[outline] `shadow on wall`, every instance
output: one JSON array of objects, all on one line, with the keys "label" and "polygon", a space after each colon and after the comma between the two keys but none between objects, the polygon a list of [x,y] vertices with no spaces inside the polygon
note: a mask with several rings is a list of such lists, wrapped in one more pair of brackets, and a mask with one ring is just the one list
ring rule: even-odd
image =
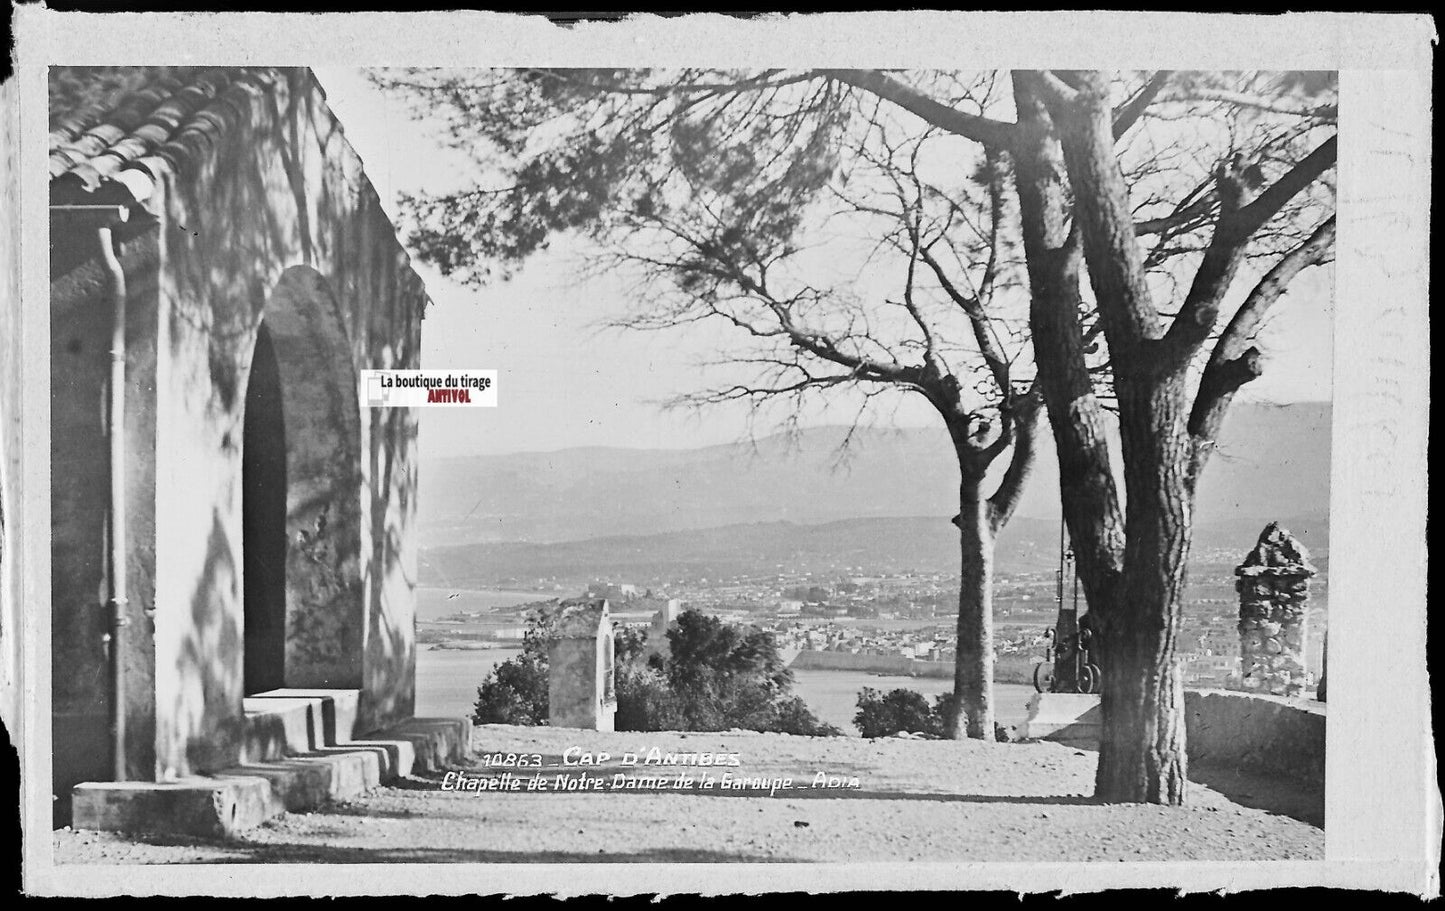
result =
[{"label": "shadow on wall", "polygon": [[363,559],[361,437],[357,374],[344,318],[325,278],[307,266],[287,269],[267,303],[265,322],[275,339],[284,401],[287,487],[284,535],[289,544],[285,557],[285,686],[358,689],[363,683],[363,646],[366,623],[361,566]]},{"label": "shadow on wall", "polygon": [[[233,763],[242,734],[242,718],[232,713],[231,694],[238,692],[242,684],[242,663],[235,658],[242,650],[242,635],[223,605],[239,603],[241,582],[234,557],[237,549],[220,514],[216,515],[207,541],[205,566],[195,585],[190,608],[190,625],[182,636],[179,663],[196,677],[176,694],[172,717],[183,721],[182,730],[201,730],[204,718],[219,721],[209,737],[187,739],[186,756],[191,769],[213,769]],[[192,697],[199,693],[199,703]]]},{"label": "shadow on wall", "polygon": [[[415,422],[402,408],[371,415],[364,426],[354,377],[358,366],[416,368],[424,292],[375,194],[313,80],[303,70],[287,70],[267,85],[232,86],[207,109],[210,134],[194,138],[165,182],[159,322],[150,329],[164,337],[157,439],[166,485],[155,496],[166,598],[159,606],[155,692],[157,771],[205,770],[234,761],[243,717],[245,592],[259,584],[269,605],[277,600],[262,565],[285,561],[286,649],[284,681],[287,685],[361,687],[374,694],[372,717],[388,721],[412,710],[415,463]],[[277,355],[286,442],[286,523],[283,547],[258,562],[244,527],[245,398],[262,317]],[[360,490],[368,467],[371,489]]]},{"label": "shadow on wall", "polygon": [[414,710],[415,643],[414,638],[415,542],[408,537],[412,528],[417,476],[415,460],[399,453],[414,452],[417,424],[409,408],[376,408],[370,412],[371,509],[370,620],[367,653],[366,692],[374,695],[367,722],[375,726],[410,716]]}]

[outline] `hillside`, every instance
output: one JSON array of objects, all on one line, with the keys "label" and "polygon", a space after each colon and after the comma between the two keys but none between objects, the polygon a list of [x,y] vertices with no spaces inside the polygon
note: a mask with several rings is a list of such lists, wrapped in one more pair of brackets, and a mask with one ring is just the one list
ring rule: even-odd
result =
[{"label": "hillside", "polygon": [[[423,584],[485,588],[505,578],[532,579],[541,577],[652,580],[712,579],[786,571],[826,574],[851,568],[873,572],[957,573],[959,557],[957,534],[946,516],[854,519],[811,525],[777,521],[647,535],[602,537],[579,541],[550,543],[504,542],[433,546],[422,552],[421,580]],[[1051,570],[1058,566],[1058,521],[1018,517],[1006,527],[998,542],[996,572],[1001,577]],[[1252,545],[1263,525],[1242,523],[1203,525],[1196,529],[1195,564],[1210,564],[1214,575],[1226,570]],[[1285,521],[1285,525],[1317,553],[1324,552],[1325,528],[1306,516]]]},{"label": "hillside", "polygon": [[[423,546],[508,542],[550,543],[749,526],[771,542],[785,527],[842,523],[838,529],[803,534],[799,540],[842,547],[899,548],[901,556],[917,550],[920,561],[949,550],[958,477],[945,432],[940,428],[859,432],[846,454],[837,450],[845,431],[836,427],[805,430],[794,442],[771,436],[755,444],[669,450],[637,450],[594,448],[423,461],[419,496]],[[1235,528],[1231,538],[1274,519],[1297,519],[1320,535],[1327,526],[1330,453],[1330,404],[1304,403],[1281,406],[1239,404],[1231,411],[1217,452],[1202,482],[1197,523]],[[1057,531],[1057,467],[1047,444],[1016,516],[1046,522]],[[871,528],[869,541],[851,520],[932,515],[917,527],[938,529],[894,534],[885,526]],[[501,550],[529,560],[542,551],[508,547]],[[633,544],[618,544],[607,551],[621,558]]]}]

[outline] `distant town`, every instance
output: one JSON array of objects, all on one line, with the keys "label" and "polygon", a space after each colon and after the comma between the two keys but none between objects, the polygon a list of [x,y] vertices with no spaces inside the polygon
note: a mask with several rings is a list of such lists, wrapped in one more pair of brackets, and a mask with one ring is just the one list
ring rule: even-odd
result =
[{"label": "distant town", "polygon": [[[424,648],[515,648],[521,640],[529,611],[553,599],[583,595],[608,598],[616,624],[644,627],[669,600],[733,621],[750,623],[773,633],[794,667],[839,668],[916,676],[951,677],[956,645],[957,575],[915,573],[870,573],[859,566],[832,573],[786,573],[641,582],[549,578],[496,580],[495,589],[476,591],[421,588],[418,639]],[[1187,685],[1226,686],[1239,667],[1238,606],[1232,563],[1222,554],[1202,554],[1195,564],[1179,647]],[[1029,572],[994,579],[996,681],[1002,683],[1030,683],[1033,665],[1047,655],[1046,633],[1056,622],[1061,587],[1065,604],[1087,610],[1081,594],[1075,595],[1072,576],[1060,587],[1058,572]],[[1310,583],[1309,660],[1312,671],[1320,667],[1328,582],[1323,572]],[[512,604],[497,604],[509,593]]]}]

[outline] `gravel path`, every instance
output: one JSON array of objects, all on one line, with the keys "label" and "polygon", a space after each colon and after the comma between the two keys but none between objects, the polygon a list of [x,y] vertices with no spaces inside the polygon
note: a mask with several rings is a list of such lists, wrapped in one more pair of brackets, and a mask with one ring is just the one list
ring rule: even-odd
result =
[{"label": "gravel path", "polygon": [[[524,790],[534,768],[485,766],[478,757],[464,773],[468,780],[523,787],[519,790],[442,790],[442,778],[411,778],[311,813],[286,815],[228,841],[59,830],[55,835],[55,863],[424,862],[1016,861],[1195,860],[1240,861],[1323,858],[1324,835],[1301,789],[1254,776],[1242,804],[1196,782],[1186,808],[1098,804],[1089,797],[1097,754],[1058,744],[808,738],[756,733],[679,734],[601,733],[492,725],[474,728],[474,751],[540,755],[543,791]],[[644,762],[653,748],[659,753],[736,754],[738,766],[658,765]],[[561,775],[590,781],[588,790],[555,790]],[[602,764],[564,765],[586,752]],[[723,779],[744,780],[755,788],[723,788]],[[1215,771],[1211,779],[1222,788],[1233,778]],[[680,775],[692,777],[691,787],[673,788]],[[788,778],[793,787],[771,790],[776,780]],[[627,752],[635,753],[638,765],[623,765]],[[664,788],[637,789],[638,780]],[[826,786],[812,787],[819,772]]]}]

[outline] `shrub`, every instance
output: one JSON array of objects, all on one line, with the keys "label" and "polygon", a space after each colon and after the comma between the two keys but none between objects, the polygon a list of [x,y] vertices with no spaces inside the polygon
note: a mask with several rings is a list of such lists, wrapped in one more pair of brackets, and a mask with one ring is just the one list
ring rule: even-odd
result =
[{"label": "shrub", "polygon": [[[941,737],[945,735],[945,722],[956,697],[952,692],[937,695],[931,708],[921,694],[905,689],[895,689],[886,694],[871,688],[864,688],[860,693],[857,705],[859,710],[854,719],[854,723],[865,738],[887,737],[900,732],[923,733]],[[995,741],[1010,742],[1016,739],[1013,730],[1001,724],[994,724]]]},{"label": "shrub", "polygon": [[683,729],[685,725],[683,713],[677,697],[670,688],[664,675],[652,667],[630,665],[616,667],[616,682],[617,709],[614,719],[614,729],[621,731],[651,731]]},{"label": "shrub", "polygon": [[473,722],[527,725],[547,724],[548,712],[547,662],[525,653],[497,665],[478,688],[473,717]]},{"label": "shrub", "polygon": [[854,722],[864,738],[886,737],[900,732],[939,733],[939,717],[921,694],[907,689],[895,689],[885,694],[876,689],[865,687],[859,694]]},{"label": "shrub", "polygon": [[950,711],[956,702],[956,698],[953,692],[939,694],[935,699],[933,707],[934,725],[930,732],[941,736],[945,736],[945,725]]},{"label": "shrub", "polygon": [[545,725],[549,716],[548,675],[548,648],[555,632],[555,612],[545,608],[530,615],[521,654],[497,665],[487,676],[479,687],[472,718],[474,722],[526,725]]},{"label": "shrub", "polygon": [[775,702],[775,718],[769,730],[789,734],[809,736],[842,736],[843,732],[839,727],[819,721],[800,696],[791,696]]},{"label": "shrub", "polygon": [[[793,679],[770,633],[736,626],[692,610],[682,613],[669,633],[670,657],[664,662],[659,655],[648,655],[646,630],[622,627],[614,631],[614,677],[617,706],[614,725],[618,731],[715,731],[735,728],[815,736],[836,736],[842,733],[837,727],[820,722],[801,698],[790,694]],[[531,616],[520,655],[495,667],[479,688],[473,718],[477,723],[547,724],[548,712],[548,648],[555,629],[555,611],[543,611]]]},{"label": "shrub", "polygon": [[[788,698],[793,678],[782,659],[772,635],[761,630],[739,627],[691,609],[682,613],[668,633],[670,656],[665,665],[666,678],[680,705],[685,730],[710,731],[737,728],[752,730],[779,730],[779,701]],[[788,706],[789,725],[810,729],[818,723],[802,704]]]},{"label": "shrub", "polygon": [[642,665],[646,663],[647,655],[647,630],[640,628],[616,627],[613,636],[615,665],[620,668],[632,665]]}]

